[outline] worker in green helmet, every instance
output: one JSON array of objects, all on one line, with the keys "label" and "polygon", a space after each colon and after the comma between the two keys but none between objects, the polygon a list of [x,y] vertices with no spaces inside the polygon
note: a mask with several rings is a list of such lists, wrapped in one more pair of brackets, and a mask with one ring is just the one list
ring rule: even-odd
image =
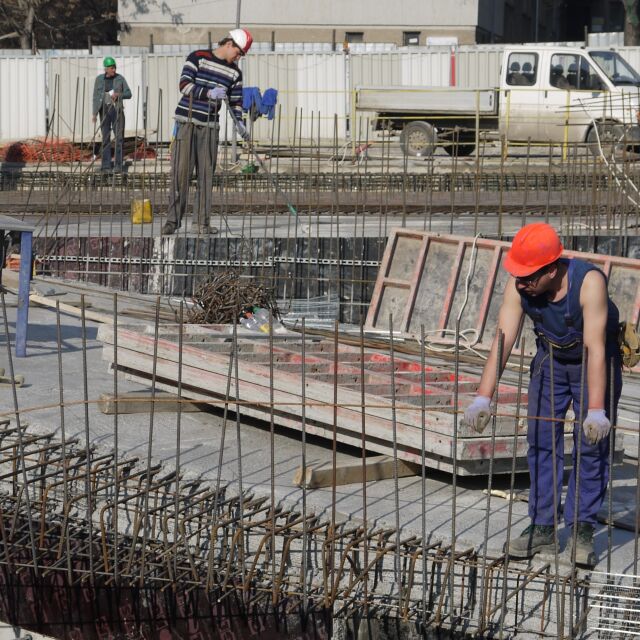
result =
[{"label": "worker in green helmet", "polygon": [[123,101],[132,97],[131,91],[124,77],[116,72],[116,63],[113,57],[108,56],[103,59],[104,73],[97,76],[94,84],[92,114],[92,119],[95,124],[99,114],[102,139],[101,159],[101,171],[106,172],[111,172],[111,131],[113,131],[115,142],[114,171],[121,172],[123,168],[123,146],[125,123]]}]

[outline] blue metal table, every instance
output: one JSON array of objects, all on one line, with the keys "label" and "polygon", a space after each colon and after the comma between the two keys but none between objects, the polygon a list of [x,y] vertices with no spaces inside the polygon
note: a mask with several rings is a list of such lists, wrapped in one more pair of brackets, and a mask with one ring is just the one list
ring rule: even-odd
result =
[{"label": "blue metal table", "polygon": [[32,273],[33,251],[32,247],[33,233],[33,226],[8,216],[0,215],[0,235],[3,239],[5,234],[9,232],[20,232],[20,264],[16,326],[15,349],[16,357],[25,357],[28,328],[28,317],[30,284]]}]

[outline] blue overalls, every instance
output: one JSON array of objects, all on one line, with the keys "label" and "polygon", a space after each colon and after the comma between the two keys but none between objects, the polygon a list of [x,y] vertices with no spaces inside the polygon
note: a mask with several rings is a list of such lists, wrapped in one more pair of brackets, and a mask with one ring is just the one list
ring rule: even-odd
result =
[{"label": "blue overalls", "polygon": [[[531,480],[529,500],[529,515],[533,524],[554,525],[554,504],[552,450],[553,423],[548,418],[552,416],[551,390],[553,386],[553,413],[555,419],[556,461],[557,474],[556,507],[559,513],[561,500],[564,456],[563,420],[571,402],[576,416],[574,431],[573,466],[565,503],[564,514],[565,524],[573,526],[575,504],[578,443],[581,437],[578,516],[577,521],[595,524],[607,487],[609,468],[609,437],[592,446],[584,437],[582,422],[586,416],[589,402],[585,367],[581,399],[581,384],[583,337],[583,320],[579,297],[585,274],[598,268],[593,265],[576,259],[561,259],[568,267],[568,293],[562,300],[551,302],[543,296],[535,297],[520,293],[524,311],[532,318],[537,338],[537,352],[531,364],[531,375],[528,393],[528,463]],[[616,412],[622,385],[621,359],[617,339],[619,316],[618,309],[609,297],[606,345],[607,389],[604,409],[612,425],[614,420],[610,413],[610,374],[612,361],[614,372],[614,417]],[[553,344],[553,385],[551,384],[550,350],[549,343]]]}]

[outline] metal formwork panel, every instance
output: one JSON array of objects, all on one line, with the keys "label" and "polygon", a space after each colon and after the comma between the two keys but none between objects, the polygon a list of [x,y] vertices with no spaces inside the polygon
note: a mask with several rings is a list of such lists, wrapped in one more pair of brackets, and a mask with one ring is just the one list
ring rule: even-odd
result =
[{"label": "metal formwork panel", "polygon": [[0,141],[14,140],[46,135],[45,66],[45,60],[40,57],[26,57],[22,56],[0,58]]},{"label": "metal formwork panel", "polygon": [[[450,342],[453,338],[445,338],[445,332],[454,330],[464,299],[466,304],[460,319],[460,330],[477,330],[479,345],[488,347],[493,339],[503,292],[508,276],[501,264],[511,243],[490,240],[451,236],[440,236],[426,232],[395,229],[389,238],[374,290],[366,322],[366,328],[388,330],[392,321],[394,330],[420,336],[422,325],[430,335]],[[583,259],[600,267],[608,278],[610,296],[619,308],[621,320],[628,320],[638,326],[640,311],[640,260],[565,250],[563,256]]]},{"label": "metal formwork panel", "polygon": [[[100,139],[98,126],[92,122],[92,99],[94,83],[97,76],[103,72],[102,57],[94,56],[54,56],[48,60],[47,78],[49,101],[49,110],[53,135],[70,139],[91,141],[96,131],[96,140]],[[132,99],[124,101],[126,124],[125,128],[128,135],[137,129],[143,131],[142,105],[144,96],[143,69],[143,59],[140,55],[116,58],[118,73],[124,76],[132,92]]]}]

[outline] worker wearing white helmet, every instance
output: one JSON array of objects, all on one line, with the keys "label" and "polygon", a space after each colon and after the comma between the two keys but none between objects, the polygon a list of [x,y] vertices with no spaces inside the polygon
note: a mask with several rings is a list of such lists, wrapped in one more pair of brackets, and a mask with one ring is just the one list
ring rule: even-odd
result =
[{"label": "worker wearing white helmet", "polygon": [[242,73],[236,62],[250,50],[253,40],[249,30],[238,28],[230,31],[226,37],[219,41],[215,49],[193,51],[186,59],[179,81],[179,88],[182,95],[175,112],[176,128],[174,149],[172,153],[172,182],[167,220],[162,229],[163,235],[172,235],[180,226],[186,209],[189,181],[195,169],[197,180],[192,228],[196,227],[199,234],[208,234],[216,231],[209,225],[213,179],[217,158],[219,122],[219,113],[223,100],[231,108],[238,123],[238,132],[244,139],[248,135],[242,123]]}]

